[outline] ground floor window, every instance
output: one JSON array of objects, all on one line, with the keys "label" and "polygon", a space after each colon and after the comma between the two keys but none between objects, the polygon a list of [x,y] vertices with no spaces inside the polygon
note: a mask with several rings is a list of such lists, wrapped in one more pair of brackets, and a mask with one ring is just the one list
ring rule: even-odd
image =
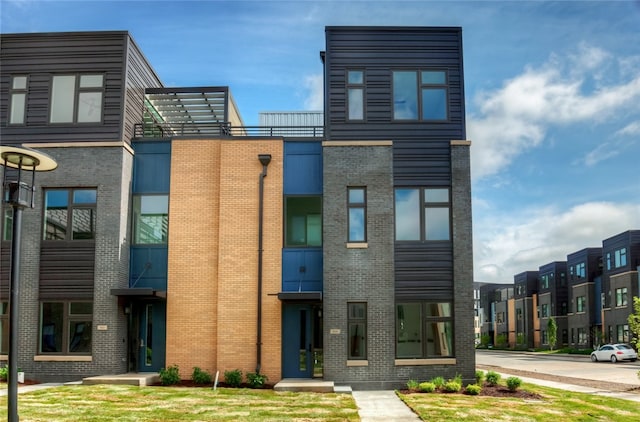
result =
[{"label": "ground floor window", "polygon": [[450,302],[415,302],[411,303],[399,303],[396,307],[396,358],[434,358],[454,355],[453,344],[453,327],[452,306]]},{"label": "ground floor window", "polygon": [[9,348],[9,323],[8,306],[8,302],[0,302],[0,354],[4,355],[8,354]]},{"label": "ground floor window", "polygon": [[349,332],[348,359],[353,360],[367,360],[367,310],[366,303],[348,303],[348,326]]},{"label": "ground floor window", "polygon": [[629,326],[628,324],[625,324],[621,325],[617,325],[617,341],[620,342],[628,342],[629,340]]},{"label": "ground floor window", "polygon": [[578,337],[578,344],[584,345],[587,344],[588,339],[587,338],[587,329],[583,327],[577,329]]},{"label": "ground floor window", "polygon": [[57,302],[41,302],[40,346],[39,351],[44,354],[54,353],[59,354],[91,354],[92,348],[92,320],[93,306],[92,302],[70,301],[61,301]]}]

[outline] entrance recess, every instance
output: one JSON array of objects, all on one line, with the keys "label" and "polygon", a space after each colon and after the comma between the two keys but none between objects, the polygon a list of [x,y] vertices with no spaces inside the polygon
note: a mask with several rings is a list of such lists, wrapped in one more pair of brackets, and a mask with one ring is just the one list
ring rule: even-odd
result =
[{"label": "entrance recess", "polygon": [[283,378],[309,378],[322,376],[322,323],[321,306],[317,304],[283,304],[283,339],[282,343],[283,363]]},{"label": "entrance recess", "polygon": [[132,303],[132,317],[130,329],[130,344],[129,359],[130,361],[129,370],[136,372],[157,372],[165,366],[165,302],[156,300],[148,301],[143,300]]}]

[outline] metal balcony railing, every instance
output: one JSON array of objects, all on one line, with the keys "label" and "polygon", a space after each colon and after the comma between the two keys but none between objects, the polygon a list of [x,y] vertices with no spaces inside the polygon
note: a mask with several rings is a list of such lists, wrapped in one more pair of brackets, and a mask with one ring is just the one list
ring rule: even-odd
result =
[{"label": "metal balcony railing", "polygon": [[324,128],[321,126],[232,126],[228,123],[185,123],[177,124],[155,123],[140,123],[134,125],[134,138],[160,138],[182,136],[215,137],[276,137],[319,138],[324,137]]}]

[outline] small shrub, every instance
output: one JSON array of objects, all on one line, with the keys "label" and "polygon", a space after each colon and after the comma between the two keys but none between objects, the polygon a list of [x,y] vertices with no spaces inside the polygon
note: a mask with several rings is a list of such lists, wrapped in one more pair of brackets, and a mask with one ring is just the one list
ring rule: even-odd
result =
[{"label": "small shrub", "polygon": [[435,391],[436,389],[436,385],[431,382],[423,382],[419,384],[419,391],[425,393],[431,393]]},{"label": "small shrub", "polygon": [[205,371],[198,367],[194,367],[193,370],[192,376],[192,380],[197,384],[201,385],[210,384],[212,383],[212,376],[206,371]]},{"label": "small shrub", "polygon": [[429,381],[434,384],[438,389],[442,387],[445,383],[445,381],[443,377],[435,377]]},{"label": "small shrub", "polygon": [[522,382],[521,378],[515,377],[508,377],[506,381],[507,386],[510,391],[514,392],[521,386]]},{"label": "small shrub", "polygon": [[493,371],[488,371],[485,378],[488,385],[492,386],[496,386],[499,382],[501,378],[501,375]]},{"label": "small shrub", "polygon": [[231,387],[237,388],[238,386],[239,388],[242,383],[242,371],[238,369],[233,370],[225,371],[224,374],[225,382]]},{"label": "small shrub", "polygon": [[4,366],[5,367],[0,367],[0,381],[6,382],[8,379],[8,367]]},{"label": "small shrub", "polygon": [[466,393],[470,395],[476,395],[480,394],[482,387],[478,384],[470,384],[466,386]]},{"label": "small shrub", "polygon": [[442,388],[444,392],[449,393],[456,393],[460,391],[462,387],[461,383],[460,383],[456,381],[447,381],[443,386]]},{"label": "small shrub", "polygon": [[459,383],[462,385],[462,376],[461,374],[457,374],[454,378],[447,380],[450,381],[451,381]]},{"label": "small shrub", "polygon": [[419,390],[419,382],[415,380],[409,380],[406,384],[408,390],[412,392],[420,391]]},{"label": "small shrub", "polygon": [[251,387],[252,388],[262,388],[265,386],[266,382],[268,379],[266,375],[257,373],[247,373],[246,375],[248,383]]},{"label": "small shrub", "polygon": [[173,365],[165,369],[165,368],[160,369],[159,375],[162,385],[174,385],[180,383],[181,379],[179,373],[179,369],[177,365]]},{"label": "small shrub", "polygon": [[476,384],[481,385],[483,385],[482,384],[484,380],[484,372],[481,370],[477,370],[475,373]]}]

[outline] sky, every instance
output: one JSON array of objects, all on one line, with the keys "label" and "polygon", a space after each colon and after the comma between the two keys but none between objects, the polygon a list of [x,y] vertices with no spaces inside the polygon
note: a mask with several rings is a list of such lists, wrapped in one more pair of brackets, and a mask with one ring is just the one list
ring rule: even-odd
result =
[{"label": "sky", "polygon": [[567,255],[587,247],[600,247],[603,239],[640,226],[640,1],[408,1],[214,1],[90,1],[0,0],[0,29],[1,33],[112,30],[129,30],[166,87],[229,86],[246,125],[257,125],[259,111],[322,110],[322,65],[319,54],[324,48],[324,27],[348,25],[377,26],[461,26],[463,33],[467,138],[471,143],[474,255],[474,279],[481,282],[512,283],[514,274],[534,270],[553,261],[565,261]]}]

